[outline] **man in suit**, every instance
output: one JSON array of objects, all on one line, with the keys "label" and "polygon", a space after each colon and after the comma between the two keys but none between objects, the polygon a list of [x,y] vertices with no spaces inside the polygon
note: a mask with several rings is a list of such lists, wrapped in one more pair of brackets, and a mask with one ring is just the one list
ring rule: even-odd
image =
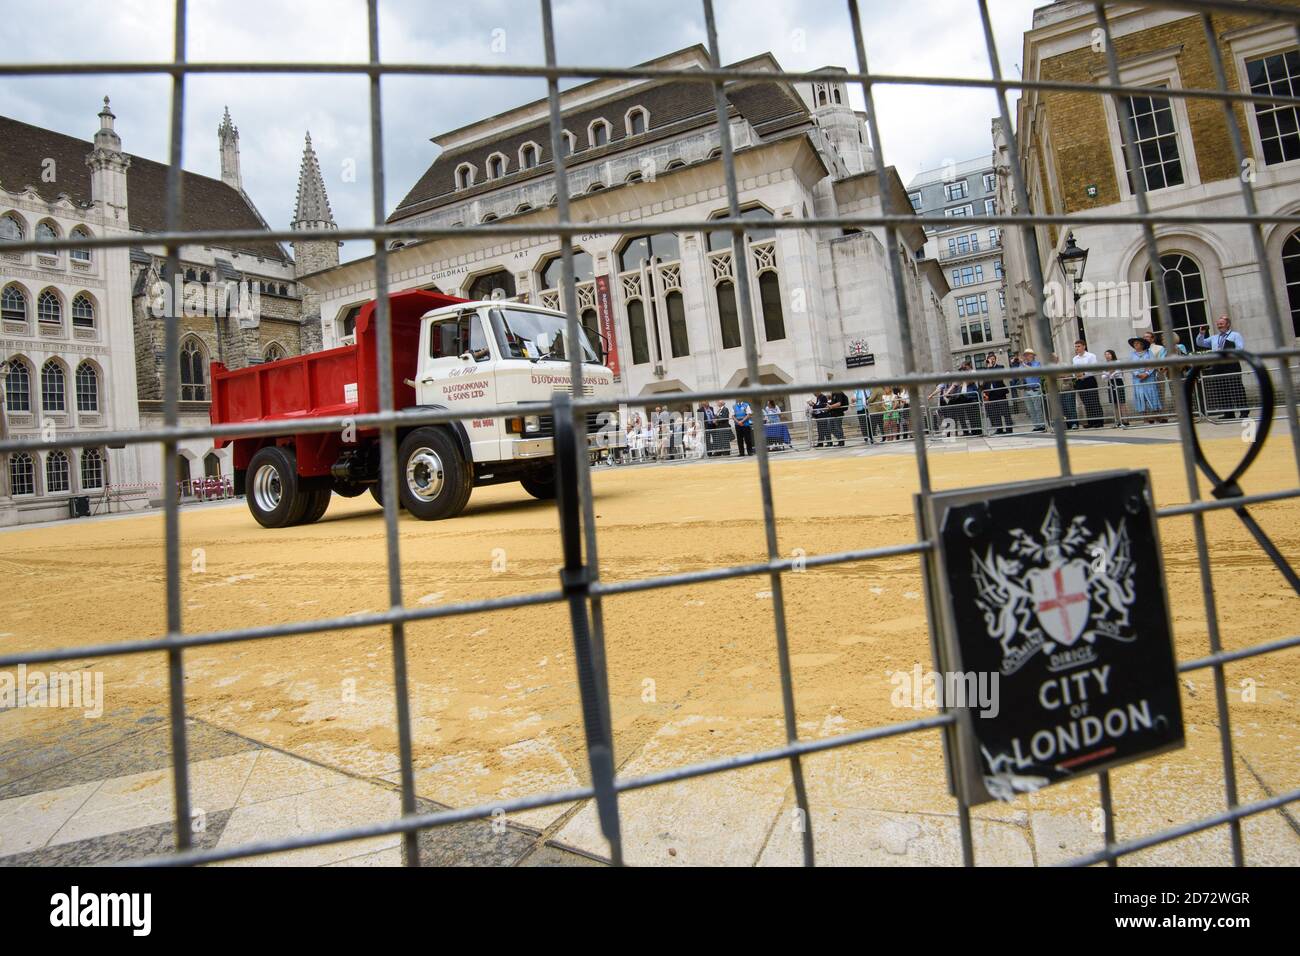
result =
[{"label": "man in suit", "polygon": [[[1012,430],[1012,423],[1008,405],[1007,384],[999,378],[982,382],[983,397],[994,434],[1010,434]],[[996,353],[988,353],[985,360],[985,368],[990,369],[1002,369]]]},{"label": "man in suit", "polygon": [[717,401],[715,414],[717,450],[718,456],[729,457],[730,453],[730,445],[732,436],[731,429],[731,415],[724,401]]}]

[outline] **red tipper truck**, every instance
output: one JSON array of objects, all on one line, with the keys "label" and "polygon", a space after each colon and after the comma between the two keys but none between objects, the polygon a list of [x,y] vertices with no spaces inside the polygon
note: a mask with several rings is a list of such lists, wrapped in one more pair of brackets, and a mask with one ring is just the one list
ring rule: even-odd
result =
[{"label": "red tipper truck", "polygon": [[[469,301],[421,289],[391,294],[393,408],[501,407],[514,414],[399,429],[398,483],[402,506],[421,520],[455,516],[464,509],[474,485],[518,481],[536,498],[554,497],[553,424],[548,403],[556,391],[571,392],[565,315],[556,311],[505,300]],[[352,429],[218,440],[217,446],[233,445],[236,492],[245,494],[252,516],[266,528],[315,522],[325,513],[332,493],[352,498],[369,490],[379,500],[379,429]],[[212,424],[282,421],[318,416],[356,416],[380,411],[374,301],[358,314],[353,344],[235,370],[212,363]],[[613,396],[613,375],[580,329],[585,396]]]}]

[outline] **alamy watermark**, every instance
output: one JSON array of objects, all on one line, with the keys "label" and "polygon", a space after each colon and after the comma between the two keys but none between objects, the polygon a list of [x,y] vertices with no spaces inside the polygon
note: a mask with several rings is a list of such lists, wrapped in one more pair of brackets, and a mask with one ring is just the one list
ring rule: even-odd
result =
[{"label": "alamy watermark", "polygon": [[1044,284],[1044,312],[1050,318],[1059,319],[1074,314],[1083,319],[1106,318],[1122,318],[1132,320],[1134,327],[1149,327],[1152,304],[1149,284],[1145,282],[1091,281],[1082,280],[1073,286],[1054,281]]},{"label": "alamy watermark", "polygon": [[255,323],[261,318],[261,288],[259,282],[244,280],[201,281],[176,277],[169,283],[160,279],[150,285],[147,302],[150,313],[154,318],[183,317],[234,318],[243,323]]},{"label": "alamy watermark", "polygon": [[54,708],[81,709],[85,718],[97,718],[103,715],[104,696],[103,691],[103,672],[86,670],[75,672],[47,672],[36,670],[29,671],[25,664],[19,664],[16,673],[0,670],[0,711],[18,708]]},{"label": "alamy watermark", "polygon": [[935,710],[943,708],[963,708],[978,709],[979,717],[996,718],[999,713],[999,672],[947,672],[923,671],[921,663],[916,663],[910,671],[898,670],[888,676],[894,688],[890,696],[891,705],[898,708],[918,710]]}]

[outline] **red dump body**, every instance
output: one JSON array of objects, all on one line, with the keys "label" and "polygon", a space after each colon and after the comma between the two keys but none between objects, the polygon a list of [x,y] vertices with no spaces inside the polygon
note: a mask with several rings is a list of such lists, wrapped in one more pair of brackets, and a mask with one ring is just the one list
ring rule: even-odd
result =
[{"label": "red dump body", "polygon": [[[320,416],[356,416],[380,411],[377,344],[373,301],[363,306],[355,325],[355,344],[234,370],[214,362],[211,367],[212,397],[209,416],[213,424],[273,421]],[[423,290],[410,290],[389,295],[392,331],[393,407],[400,410],[416,404],[415,390],[404,382],[416,376],[421,318],[430,311],[468,300]],[[308,476],[327,475],[341,448],[341,436],[335,432],[281,436],[278,442],[295,444],[299,473]],[[217,448],[233,442],[235,469],[245,469],[254,452],[273,439],[241,438],[216,441]]]}]

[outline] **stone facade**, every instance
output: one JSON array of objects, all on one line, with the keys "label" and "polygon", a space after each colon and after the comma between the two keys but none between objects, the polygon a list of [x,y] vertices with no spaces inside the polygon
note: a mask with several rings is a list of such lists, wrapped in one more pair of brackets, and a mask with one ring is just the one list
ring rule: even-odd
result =
[{"label": "stone facade", "polygon": [[[3,456],[0,466],[0,525],[68,517],[70,497],[86,494],[95,513],[140,508],[163,498],[160,446],[151,444],[109,448],[94,439],[103,432],[162,426],[166,323],[176,321],[180,334],[183,425],[207,423],[211,361],[235,368],[320,348],[319,319],[304,324],[298,276],[301,267],[279,243],[261,242],[181,248],[180,275],[167,282],[164,247],[150,241],[150,234],[164,228],[166,166],[125,153],[106,98],[93,144],[0,117],[6,152],[0,159],[0,221],[4,236],[130,235],[135,246],[78,253],[6,253],[0,238],[0,293],[7,303],[0,346],[6,376],[0,435],[73,431],[86,442],[62,456],[39,452]],[[194,229],[268,228],[241,185],[238,134],[227,111],[218,130],[222,178],[217,180],[185,172],[181,226]],[[210,440],[182,441],[178,464],[182,480],[229,472],[228,451],[215,451]],[[306,256],[313,269],[331,261],[326,253]],[[313,190],[329,212],[317,169]]]},{"label": "stone facade", "polygon": [[[1222,104],[1208,99],[1172,97],[1139,100],[1139,130],[1150,156],[1157,140],[1164,163],[1144,168],[1152,210],[1195,216],[1238,213],[1243,209],[1240,175],[1250,176],[1261,212],[1290,214],[1300,209],[1300,135],[1276,135],[1276,129],[1295,129],[1297,111],[1289,106],[1262,118],[1256,106],[1235,107],[1250,159],[1247,171],[1237,169]],[[1177,286],[1184,301],[1175,300],[1180,338],[1190,347],[1197,328],[1227,313],[1250,349],[1274,345],[1268,299],[1272,295],[1283,316],[1283,345],[1292,345],[1300,328],[1290,316],[1300,314],[1300,286],[1285,284],[1284,254],[1300,255],[1300,237],[1290,224],[1265,225],[1264,234],[1275,284],[1266,291],[1246,225],[1179,225],[1156,226],[1166,287]],[[1112,96],[1030,90],[1018,101],[1018,161],[1028,182],[1032,210],[1053,213],[1136,213],[1119,130],[1119,115]],[[1046,226],[1033,232],[1047,285],[1054,344],[1037,348],[1067,355],[1081,330],[1096,355],[1108,347],[1127,358],[1126,339],[1152,321],[1146,284],[1147,261],[1140,230],[1133,226],[1087,225],[1065,230]],[[1122,81],[1132,85],[1216,88],[1210,52],[1199,15],[1169,10],[1114,8],[1111,18]],[[1025,40],[1025,78],[1093,83],[1108,81],[1106,56],[1095,47],[1093,5],[1073,0],[1039,8]],[[1232,90],[1249,89],[1265,78],[1290,95],[1290,77],[1300,72],[1295,31],[1282,23],[1259,20],[1244,10],[1241,15],[1212,15],[1212,30]],[[1057,258],[1070,231],[1089,255],[1077,308]],[[1012,286],[1027,285],[1024,275],[1012,277]]]},{"label": "stone facade", "polygon": [[[595,279],[608,279],[620,389],[629,402],[697,389],[740,386],[748,377],[738,326],[730,321],[730,304],[738,286],[729,235],[715,236],[705,228],[670,234],[655,225],[666,220],[708,221],[728,211],[711,91],[703,84],[599,80],[566,91],[561,99],[566,131],[575,131],[566,165],[574,219],[645,224],[633,236],[592,233],[574,240],[579,253],[578,310],[584,324],[596,325]],[[870,353],[878,374],[901,373],[904,364],[881,229],[841,229],[769,230],[750,234],[746,247],[761,383],[845,379],[850,354]],[[816,215],[880,214],[880,192],[863,116],[850,109],[845,83],[798,86],[775,80],[726,87],[742,211],[759,220],[801,220]],[[554,221],[555,188],[543,100],[435,138],[444,151],[389,218],[389,223],[454,225],[498,220],[543,225]],[[471,298],[497,286],[506,294],[553,307],[561,307],[555,238],[469,236],[394,245],[388,256],[391,289],[430,288]],[[926,240],[920,226],[899,230],[913,325],[916,366],[928,370],[948,361],[947,331],[936,321],[947,286],[936,269],[916,259]],[[324,348],[348,341],[349,319],[373,294],[374,261],[365,258],[302,279],[320,293]],[[684,71],[706,65],[708,56],[697,46],[652,62]],[[892,167],[885,174],[896,208],[906,208],[906,193]],[[743,64],[749,69],[778,68],[766,53]]]}]

